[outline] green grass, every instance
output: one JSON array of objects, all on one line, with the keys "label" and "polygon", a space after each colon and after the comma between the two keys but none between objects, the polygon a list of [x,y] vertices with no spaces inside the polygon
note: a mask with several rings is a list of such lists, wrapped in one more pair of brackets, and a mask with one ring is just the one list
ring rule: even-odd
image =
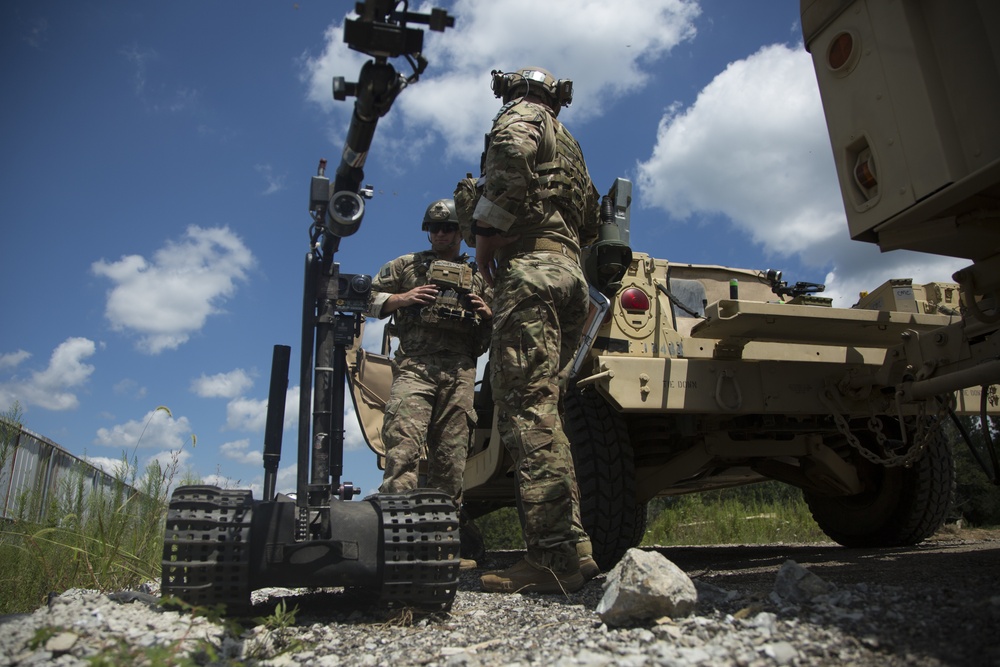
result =
[{"label": "green grass", "polygon": [[135,465],[122,460],[109,487],[84,493],[91,480],[80,474],[72,475],[50,496],[43,524],[25,519],[36,515],[37,499],[27,495],[18,499],[16,520],[0,522],[0,614],[28,612],[40,607],[50,592],[62,592],[71,588],[85,588],[106,591],[133,589],[142,583],[160,578],[163,526],[168,499],[167,495],[174,469],[164,470],[155,460],[138,479]]},{"label": "green grass", "polygon": [[771,495],[766,492],[737,493],[733,490],[700,493],[654,500],[642,546],[740,544],[810,543],[830,540],[816,524],[800,495],[783,493]]},{"label": "green grass", "polygon": [[[768,544],[798,542],[818,542],[830,540],[815,523],[798,489],[775,481],[743,487],[655,499],[648,504],[647,530],[641,546],[657,546],[732,544]],[[488,550],[524,549],[516,509],[509,507],[497,510],[476,520]]]}]

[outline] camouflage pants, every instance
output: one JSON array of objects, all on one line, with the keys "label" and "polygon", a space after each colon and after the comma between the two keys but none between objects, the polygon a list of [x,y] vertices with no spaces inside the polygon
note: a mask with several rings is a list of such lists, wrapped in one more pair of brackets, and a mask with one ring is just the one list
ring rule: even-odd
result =
[{"label": "camouflage pants", "polygon": [[579,567],[575,544],[585,535],[579,525],[578,492],[570,446],[562,424],[562,397],[566,389],[572,360],[580,342],[587,312],[587,286],[578,263],[557,253],[534,253],[513,257],[498,273],[494,291],[494,324],[490,355],[491,384],[498,413],[499,435],[514,459],[520,497],[522,526],[530,560],[562,572]]},{"label": "camouflage pants", "polygon": [[475,373],[475,361],[466,355],[452,354],[438,354],[405,359],[393,363],[393,380],[383,422],[382,437],[386,447],[386,465],[380,492],[390,493],[410,490],[419,487],[419,462],[425,455],[428,463],[426,486],[439,489],[452,496],[457,505],[461,505],[464,473],[470,438],[475,426],[475,412],[473,408]]}]

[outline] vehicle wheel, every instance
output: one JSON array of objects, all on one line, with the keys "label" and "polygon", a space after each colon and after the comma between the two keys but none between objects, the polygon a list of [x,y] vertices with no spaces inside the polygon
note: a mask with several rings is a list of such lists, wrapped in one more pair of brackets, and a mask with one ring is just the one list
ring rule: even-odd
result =
[{"label": "vehicle wheel", "polygon": [[567,435],[571,443],[577,479],[581,497],[581,517],[584,528],[592,540],[594,557],[601,569],[608,572],[630,547],[638,546],[644,535],[646,519],[646,503],[638,503],[636,496],[636,483],[633,454],[625,420],[596,392],[572,389],[567,393],[565,402]]},{"label": "vehicle wheel", "polygon": [[[945,521],[952,500],[955,483],[954,464],[951,447],[938,424],[928,434],[929,441],[921,458],[909,466],[888,468],[868,461],[856,451],[852,453],[859,475],[867,490],[855,496],[828,497],[805,491],[803,495],[817,524],[830,538],[846,547],[891,547],[917,544],[937,531]],[[874,435],[866,428],[854,432],[863,445],[871,448],[874,444]]]}]

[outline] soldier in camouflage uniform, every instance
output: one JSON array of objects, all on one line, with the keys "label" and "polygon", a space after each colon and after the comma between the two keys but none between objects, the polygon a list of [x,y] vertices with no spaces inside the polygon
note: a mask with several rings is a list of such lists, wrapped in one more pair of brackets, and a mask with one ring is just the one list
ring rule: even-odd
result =
[{"label": "soldier in camouflage uniform", "polygon": [[[427,209],[422,226],[428,234],[432,249],[402,256],[384,265],[372,282],[372,298],[369,314],[377,318],[391,316],[399,344],[393,359],[393,381],[385,411],[382,434],[386,449],[386,464],[380,492],[390,493],[418,488],[418,463],[427,457],[427,485],[450,494],[461,508],[465,463],[476,421],[473,405],[476,360],[489,346],[492,313],[489,304],[491,291],[466,254],[460,254],[461,239],[453,199],[435,200]],[[475,567],[475,563],[463,559],[462,568]]]},{"label": "soldier in camouflage uniform", "polygon": [[579,346],[588,309],[588,289],[580,263],[580,248],[597,240],[598,198],[578,143],[556,118],[558,110],[572,100],[572,81],[555,79],[545,69],[529,68],[512,73],[493,72],[493,91],[505,103],[494,120],[483,161],[483,191],[473,212],[476,256],[487,282],[494,287],[494,320],[490,367],[500,436],[515,459],[521,509],[522,527],[527,548],[526,558],[509,569],[484,575],[481,580],[484,590],[498,592],[522,591],[555,592],[578,590],[585,582],[577,545],[585,535],[573,519],[578,510],[578,492],[569,442],[563,428],[561,404],[574,354]]}]

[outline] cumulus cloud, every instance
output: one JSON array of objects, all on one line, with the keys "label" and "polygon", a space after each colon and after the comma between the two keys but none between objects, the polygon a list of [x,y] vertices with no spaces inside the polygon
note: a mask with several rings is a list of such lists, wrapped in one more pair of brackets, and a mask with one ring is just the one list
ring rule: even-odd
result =
[{"label": "cumulus cloud", "polygon": [[[225,428],[229,430],[233,430],[257,433],[263,433],[266,423],[267,399],[256,399],[240,396],[230,401],[227,405],[227,418]],[[298,422],[299,386],[289,387],[286,393],[285,413],[283,425],[285,430],[293,428]]]},{"label": "cumulus cloud", "polygon": [[88,463],[101,470],[108,475],[126,477],[129,471],[128,466],[121,458],[84,456],[83,459]]},{"label": "cumulus cloud", "polygon": [[651,156],[637,165],[638,189],[642,206],[664,209],[675,220],[694,220],[721,215],[760,246],[766,255],[777,257],[797,256],[806,265],[828,272],[826,296],[833,296],[837,306],[851,306],[862,289],[870,290],[892,277],[914,277],[916,281],[949,280],[952,272],[964,264],[961,260],[902,252],[880,255],[876,247],[850,240],[821,103],[810,56],[801,46],[774,44],[730,65],[707,84],[687,109],[676,103],[663,114]]},{"label": "cumulus cloud", "polygon": [[20,349],[15,352],[0,354],[0,369],[7,369],[16,367],[32,355],[28,352]]},{"label": "cumulus cloud", "polygon": [[782,45],[771,45],[740,61],[732,63],[701,91],[691,108],[672,107],[661,121],[653,154],[638,166],[638,181],[644,205],[661,207],[680,220],[711,212],[724,214],[759,243],[788,254],[825,241],[846,229],[824,118],[809,53]]},{"label": "cumulus cloud", "polygon": [[[95,353],[95,343],[87,338],[75,337],[67,339],[54,350],[45,369],[40,371],[32,371],[25,380],[16,376],[0,385],[0,398],[6,403],[17,401],[26,406],[31,405],[54,411],[75,409],[80,404],[76,394],[71,390],[84,386],[96,367],[83,361]],[[0,368],[14,368],[30,357],[30,353],[20,350],[0,356]]]},{"label": "cumulus cloud", "polygon": [[204,228],[190,226],[181,242],[170,242],[155,253],[151,261],[139,255],[124,256],[116,262],[98,261],[92,264],[92,271],[111,280],[114,286],[108,293],[105,314],[115,330],[136,332],[139,336],[138,349],[153,354],[179,347],[204,326],[209,316],[220,312],[222,303],[235,294],[237,283],[245,278],[254,261],[253,255],[240,238],[227,228]]},{"label": "cumulus cloud", "polygon": [[[241,397],[228,402],[226,429],[263,434],[266,422],[267,399],[257,399]],[[346,451],[356,450],[366,446],[350,396],[345,393],[344,418],[344,446]],[[298,417],[299,386],[289,388],[286,397],[286,404],[284,424],[284,431],[290,431],[297,427]]]},{"label": "cumulus cloud", "polygon": [[210,376],[202,375],[191,382],[191,391],[202,398],[235,398],[242,395],[253,386],[254,382],[250,375],[242,369],[236,369],[227,373],[221,373]]},{"label": "cumulus cloud", "polygon": [[246,439],[224,443],[220,447],[220,453],[226,458],[242,464],[246,464],[261,465],[263,460],[261,448],[251,449],[250,441]]},{"label": "cumulus cloud", "polygon": [[[265,426],[267,403],[267,399],[255,399],[244,397],[239,397],[230,401],[227,405],[226,429],[254,432],[262,432]],[[286,414],[288,412],[286,403]]]},{"label": "cumulus cloud", "polygon": [[[445,33],[425,32],[424,54],[433,65],[416,85],[404,92],[380,129],[382,142],[392,142],[394,133],[383,130],[383,126],[404,128],[407,141],[395,145],[423,146],[439,138],[444,140],[446,157],[477,159],[482,147],[482,136],[498,106],[489,86],[489,72],[496,68],[509,72],[525,66],[546,67],[557,77],[573,79],[575,96],[589,100],[587,105],[570,106],[560,118],[578,118],[600,115],[602,103],[646,85],[658,60],[677,45],[695,37],[694,22],[701,10],[694,0],[623,0],[613,3],[586,0],[582,2],[522,0],[494,3],[459,0],[450,11],[461,19]],[[337,112],[340,120],[346,123],[353,105],[332,101],[329,84],[333,76],[355,77],[365,59],[344,44],[342,22],[327,29],[325,50],[319,56],[303,59],[303,77],[309,84],[309,99]],[[442,114],[442,100],[449,100],[448,114]],[[396,160],[407,154],[390,150]]]},{"label": "cumulus cloud", "polygon": [[[168,478],[180,468],[191,460],[191,452],[186,449],[164,450],[146,456],[141,462],[140,478],[144,479],[149,471],[149,467],[155,460],[159,465],[161,474],[166,473]],[[121,458],[94,456],[84,456],[83,459],[88,463],[100,469],[107,474],[118,477],[130,476],[132,461],[126,462]],[[178,480],[174,479],[175,485]]]},{"label": "cumulus cloud", "polygon": [[177,471],[184,467],[193,457],[191,450],[186,447],[182,449],[171,449],[159,451],[146,458],[145,462],[145,466],[149,466],[154,460],[158,463],[161,470],[167,474],[168,479],[172,474],[174,478],[173,483],[177,484]]},{"label": "cumulus cloud", "polygon": [[174,418],[170,412],[162,408],[158,408],[147,413],[143,418],[106,428],[98,429],[94,443],[104,446],[117,447],[129,450],[137,448],[147,449],[180,450],[189,442],[192,431],[191,424],[186,417]]},{"label": "cumulus cloud", "polygon": [[[882,254],[876,245],[847,240],[846,235],[828,248],[834,267],[825,278],[826,289],[822,295],[834,298],[834,306],[850,306],[857,302],[861,291],[872,291],[887,280],[894,278],[911,278],[916,285],[936,281],[950,282],[954,272],[970,264],[968,260],[910,252],[896,251]],[[810,253],[823,251],[820,247],[808,249]]]}]

